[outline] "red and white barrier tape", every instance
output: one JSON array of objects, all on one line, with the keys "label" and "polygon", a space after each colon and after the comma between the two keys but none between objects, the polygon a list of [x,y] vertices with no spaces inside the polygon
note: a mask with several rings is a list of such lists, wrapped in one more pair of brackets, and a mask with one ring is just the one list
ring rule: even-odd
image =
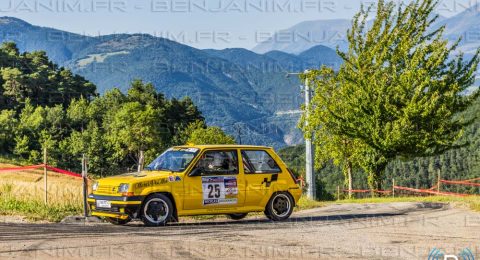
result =
[{"label": "red and white barrier tape", "polygon": [[435,191],[428,189],[419,189],[404,187],[398,186],[394,186],[395,189],[409,191],[419,193],[425,193],[430,194],[437,195],[454,196],[461,197],[472,196],[469,194],[465,194],[449,192],[441,192]]},{"label": "red and white barrier tape", "polygon": [[44,165],[42,164],[40,165],[36,165],[20,167],[4,168],[0,168],[0,172],[8,172],[24,170],[31,169],[35,169],[44,167]]},{"label": "red and white barrier tape", "polygon": [[473,183],[466,181],[452,181],[444,180],[440,180],[441,183],[450,184],[464,185],[469,186],[473,186],[480,187],[480,183]]},{"label": "red and white barrier tape", "polygon": [[45,167],[49,170],[55,172],[62,174],[67,175],[74,177],[78,177],[80,178],[83,176],[80,174],[61,169],[53,167],[48,165],[40,164],[41,165],[37,165],[18,167],[4,168],[0,168],[0,172],[12,172],[25,170],[42,168]]},{"label": "red and white barrier tape", "polygon": [[76,177],[82,178],[82,176],[83,175],[79,174],[65,170],[53,167],[47,165],[46,168],[52,171],[62,174],[71,176]]},{"label": "red and white barrier tape", "polygon": [[480,180],[480,176],[479,178],[477,178],[465,180],[463,181],[471,182],[472,181],[476,181]]},{"label": "red and white barrier tape", "polygon": [[[372,192],[372,191],[372,190],[346,190],[345,189],[342,191],[346,192],[361,193],[368,193]],[[375,193],[390,193],[393,191],[389,190],[373,190]]]}]

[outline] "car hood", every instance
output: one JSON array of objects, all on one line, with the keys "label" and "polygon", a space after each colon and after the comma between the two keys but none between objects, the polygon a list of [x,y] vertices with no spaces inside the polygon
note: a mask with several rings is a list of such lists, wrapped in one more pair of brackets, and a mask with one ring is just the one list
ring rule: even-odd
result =
[{"label": "car hood", "polygon": [[177,180],[177,176],[179,176],[179,173],[168,171],[142,171],[141,173],[137,172],[127,173],[110,177],[104,178],[98,180],[99,187],[95,193],[111,193],[113,187],[117,187],[123,183],[134,185],[138,183],[142,183],[151,180],[165,180],[165,182],[171,182]]}]

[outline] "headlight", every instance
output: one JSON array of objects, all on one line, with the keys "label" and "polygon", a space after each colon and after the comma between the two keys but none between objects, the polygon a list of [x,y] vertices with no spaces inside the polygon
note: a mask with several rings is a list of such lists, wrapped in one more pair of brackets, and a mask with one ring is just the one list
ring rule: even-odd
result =
[{"label": "headlight", "polygon": [[129,188],[129,184],[122,184],[124,183],[120,184],[118,189],[118,193],[124,193],[128,192]]},{"label": "headlight", "polygon": [[96,181],[95,181],[92,186],[92,190],[95,191],[98,189],[99,183]]}]

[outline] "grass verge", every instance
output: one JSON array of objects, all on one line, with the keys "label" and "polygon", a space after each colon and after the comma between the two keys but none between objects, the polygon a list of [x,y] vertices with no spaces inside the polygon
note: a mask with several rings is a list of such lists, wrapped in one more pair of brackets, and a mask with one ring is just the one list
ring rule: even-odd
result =
[{"label": "grass verge", "polygon": [[303,195],[297,203],[297,207],[295,207],[295,211],[303,210],[320,207],[326,206],[328,204],[325,202],[308,199],[308,198],[304,196]]},{"label": "grass verge", "polygon": [[[8,172],[0,173],[0,215],[17,216],[21,216],[30,221],[37,221],[44,220],[52,222],[59,222],[65,217],[71,215],[77,215],[81,213],[83,208],[82,197],[82,183],[81,179],[62,175],[48,171],[48,205],[44,205],[43,198],[45,193],[44,188],[43,170],[26,170],[15,172]],[[0,168],[8,167],[12,167],[15,165],[3,164],[0,163]]]},{"label": "grass verge", "polygon": [[51,204],[46,207],[42,201],[30,200],[19,200],[14,197],[10,196],[2,196],[0,199],[0,215],[5,215],[22,216],[29,220],[33,221],[37,221],[44,220],[52,222],[58,222],[67,216],[74,215],[78,215],[82,213],[82,209],[81,205],[75,204]]}]

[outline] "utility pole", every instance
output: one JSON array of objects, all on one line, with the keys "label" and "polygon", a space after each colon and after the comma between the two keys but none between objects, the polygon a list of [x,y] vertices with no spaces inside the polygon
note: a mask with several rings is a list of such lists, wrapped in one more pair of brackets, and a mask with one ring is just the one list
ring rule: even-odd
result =
[{"label": "utility pole", "polygon": [[[314,169],[313,165],[314,159],[312,139],[311,133],[308,134],[310,135],[305,138],[306,151],[306,175],[307,193],[307,197],[311,199],[316,199],[316,187]],[[310,107],[311,97],[312,91],[311,91],[308,78],[306,78],[304,84],[305,103],[305,107],[306,117],[308,118],[310,111]],[[287,73],[287,77],[290,75],[301,75],[302,73]],[[302,74],[307,74],[311,71],[306,70]],[[308,126],[308,121],[305,121],[305,125]]]},{"label": "utility pole", "polygon": [[[314,172],[313,162],[314,160],[313,155],[313,151],[312,138],[311,133],[305,138],[306,150],[306,177],[308,185],[307,190],[307,197],[311,199],[315,199],[316,191],[316,186]],[[311,91],[310,89],[308,77],[305,80],[305,102],[306,118],[308,118],[310,114]],[[306,126],[308,126],[308,120],[305,121]],[[306,74],[310,71],[306,70],[305,73]]]}]

